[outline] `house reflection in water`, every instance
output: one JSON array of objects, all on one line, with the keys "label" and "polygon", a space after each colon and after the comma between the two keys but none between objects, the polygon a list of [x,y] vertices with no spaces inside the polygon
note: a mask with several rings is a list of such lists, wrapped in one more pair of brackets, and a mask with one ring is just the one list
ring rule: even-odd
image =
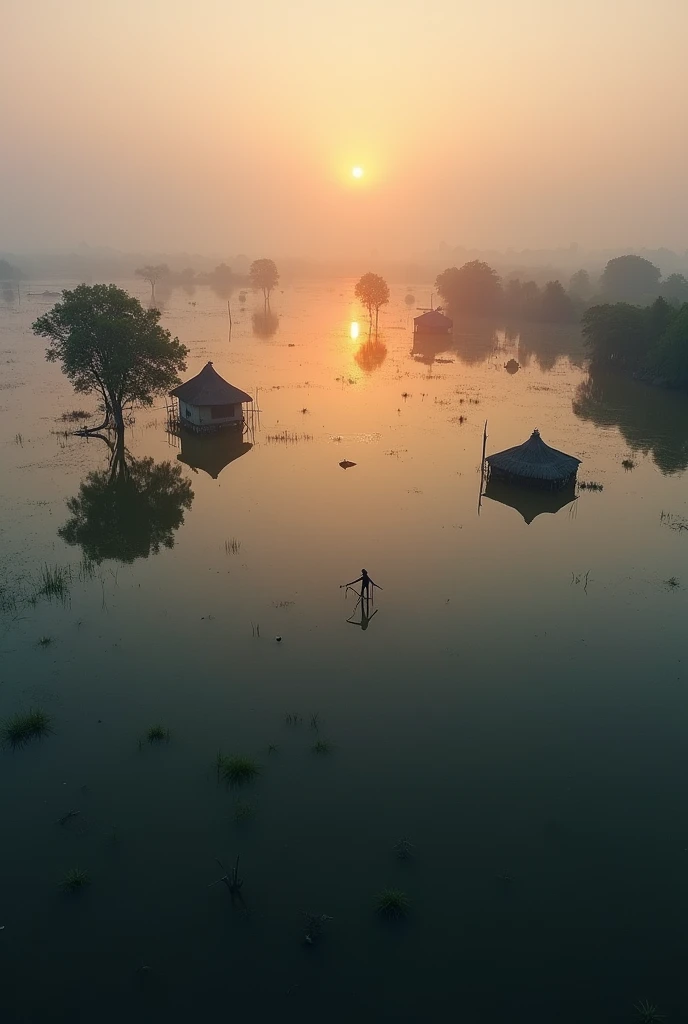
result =
[{"label": "house reflection in water", "polygon": [[195,471],[202,470],[216,480],[225,467],[251,450],[253,444],[245,440],[239,431],[222,432],[209,436],[201,436],[180,431],[181,450],[177,457],[180,462],[184,463]]},{"label": "house reflection in water", "polygon": [[557,490],[549,490],[514,484],[506,481],[495,476],[491,476],[484,491],[484,496],[493,500],[512,507],[522,516],[526,524],[530,525],[537,516],[544,513],[555,514],[562,508],[570,504],[576,500],[575,483],[572,479],[565,487]]}]

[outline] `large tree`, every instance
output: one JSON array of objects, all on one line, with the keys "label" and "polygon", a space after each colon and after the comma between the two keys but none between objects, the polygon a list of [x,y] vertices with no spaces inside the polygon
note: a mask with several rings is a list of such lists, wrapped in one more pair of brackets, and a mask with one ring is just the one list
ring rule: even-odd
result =
[{"label": "large tree", "polygon": [[675,304],[680,304],[688,302],[688,281],[684,275],[679,273],[673,273],[666,278],[661,284],[660,289],[662,297]]},{"label": "large tree", "polygon": [[502,292],[500,280],[495,270],[486,263],[476,260],[465,264],[460,268],[450,267],[438,275],[435,285],[444,302],[454,311],[472,314],[489,315],[498,312],[501,306]]},{"label": "large tree", "polygon": [[122,433],[124,426],[123,409],[137,405],[150,406],[155,396],[167,393],[180,382],[178,372],[186,369],[187,348],[159,324],[160,312],[156,309],[145,310],[139,301],[114,285],[82,285],[62,293],[62,300],[48,313],[38,318],[33,325],[33,332],[50,340],[46,354],[48,361],[59,362],[77,392],[84,394],[97,393],[102,399],[105,411],[105,424]]},{"label": "large tree", "polygon": [[262,290],[265,303],[269,303],[270,295],[271,291],[275,288],[279,280],[279,273],[274,260],[263,258],[252,262],[249,271],[249,276],[251,287],[257,290]]},{"label": "large tree", "polygon": [[658,295],[661,272],[656,266],[646,259],[635,255],[625,255],[608,261],[600,281],[601,290],[604,296],[613,301],[628,302],[638,305],[648,304]]},{"label": "large tree", "polygon": [[355,287],[355,295],[367,309],[371,328],[373,311],[375,312],[375,328],[377,332],[380,306],[389,303],[390,292],[386,281],[379,275],[369,272],[361,277]]},{"label": "large tree", "polygon": [[567,294],[559,280],[547,282],[542,293],[541,306],[541,319],[547,322],[573,322],[576,318],[576,311],[571,297]]},{"label": "large tree", "polygon": [[147,281],[151,286],[151,301],[155,302],[155,288],[157,281],[170,275],[170,270],[167,264],[159,264],[157,265],[145,265],[135,270],[135,275]]}]

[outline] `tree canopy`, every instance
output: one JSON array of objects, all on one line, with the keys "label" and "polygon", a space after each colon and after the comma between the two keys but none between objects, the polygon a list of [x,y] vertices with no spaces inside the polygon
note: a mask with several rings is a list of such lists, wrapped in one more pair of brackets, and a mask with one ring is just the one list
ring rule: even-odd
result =
[{"label": "tree canopy", "polygon": [[636,255],[625,255],[608,261],[600,281],[601,291],[606,298],[616,301],[645,304],[655,298],[659,291],[660,270],[648,260]]},{"label": "tree canopy", "polygon": [[145,265],[135,270],[135,275],[147,281],[151,286],[151,299],[155,301],[155,288],[157,281],[170,275],[170,270],[167,264],[159,264],[157,265]]},{"label": "tree canopy", "polygon": [[365,307],[368,313],[371,326],[373,311],[375,312],[376,324],[377,328],[380,307],[389,302],[390,292],[386,281],[378,274],[368,272],[359,279],[354,289],[355,295]]},{"label": "tree canopy", "polygon": [[38,318],[33,325],[33,333],[50,339],[45,358],[62,364],[62,370],[80,394],[98,393],[103,401],[107,420],[119,430],[123,430],[123,408],[135,405],[151,406],[154,396],[167,393],[180,382],[178,372],[186,368],[187,348],[159,324],[160,312],[156,309],[145,310],[139,301],[114,285],[81,285],[66,291],[50,312]]},{"label": "tree canopy", "polygon": [[5,259],[0,259],[0,282],[13,282],[21,280],[22,274],[18,268]]},{"label": "tree canopy", "polygon": [[269,302],[270,295],[271,291],[275,288],[279,280],[279,273],[274,260],[263,258],[252,262],[249,271],[249,278],[251,287],[257,290],[262,290],[265,301]]},{"label": "tree canopy", "polygon": [[482,261],[475,260],[464,264],[461,268],[451,267],[439,274],[434,285],[446,304],[454,311],[482,315],[494,313],[500,308],[502,291],[499,277],[494,269]]}]

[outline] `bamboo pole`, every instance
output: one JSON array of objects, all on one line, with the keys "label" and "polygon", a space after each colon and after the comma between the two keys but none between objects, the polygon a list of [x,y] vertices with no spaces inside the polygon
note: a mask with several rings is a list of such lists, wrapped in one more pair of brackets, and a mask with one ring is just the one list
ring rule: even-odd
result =
[{"label": "bamboo pole", "polygon": [[488,435],[487,430],[488,422],[486,418],[484,428],[481,463],[481,472],[478,507],[478,516],[480,513],[482,499],[484,480],[485,454],[486,450],[486,443]]}]

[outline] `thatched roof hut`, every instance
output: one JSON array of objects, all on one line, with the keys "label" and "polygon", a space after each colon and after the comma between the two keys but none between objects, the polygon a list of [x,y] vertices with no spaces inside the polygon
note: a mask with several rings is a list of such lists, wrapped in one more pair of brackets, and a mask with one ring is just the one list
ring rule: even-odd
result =
[{"label": "thatched roof hut", "polygon": [[528,440],[522,444],[487,457],[490,476],[495,476],[505,480],[552,489],[560,489],[575,478],[581,460],[548,446],[541,438],[539,431],[535,429]]},{"label": "thatched roof hut", "polygon": [[180,426],[193,432],[208,433],[230,425],[242,425],[244,420],[243,405],[252,402],[251,396],[228,382],[215,371],[212,362],[208,362],[197,375],[171,391],[170,395],[178,399],[178,417]]}]

